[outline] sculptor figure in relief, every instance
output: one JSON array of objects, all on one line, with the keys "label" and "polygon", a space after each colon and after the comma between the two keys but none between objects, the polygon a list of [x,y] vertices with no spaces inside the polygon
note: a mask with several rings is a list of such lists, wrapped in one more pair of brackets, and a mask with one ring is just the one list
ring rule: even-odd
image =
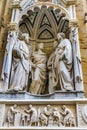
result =
[{"label": "sculptor figure in relief", "polygon": [[40,118],[41,126],[48,126],[49,121],[49,117],[51,114],[51,109],[50,111],[51,105],[47,105],[46,108],[45,106],[43,110],[40,114]]},{"label": "sculptor figure in relief", "polygon": [[71,110],[64,105],[62,107],[62,111],[60,112],[63,116],[63,125],[66,126],[71,126],[69,127],[75,126],[75,119],[73,114]]},{"label": "sculptor figure in relief", "polygon": [[[17,105],[15,103],[15,105],[10,107],[10,109],[7,114],[8,125],[10,126],[14,125],[12,126],[20,125],[20,114],[19,116],[20,112],[21,111],[17,110]],[[19,117],[19,121],[18,119]]]},{"label": "sculptor figure in relief", "polygon": [[29,92],[33,94],[43,94],[45,90],[46,84],[46,63],[47,59],[46,55],[43,51],[44,46],[43,45],[45,44],[41,43],[40,43],[38,47],[38,51],[34,52],[32,56],[32,64],[31,62],[32,70],[32,82],[30,86]]},{"label": "sculptor figure in relief", "polygon": [[21,34],[23,35],[18,35],[18,38],[12,50],[12,64],[11,75],[10,84],[10,88],[9,90],[21,91],[28,88],[26,88],[27,86],[28,81],[29,67],[29,50],[26,44],[26,41],[28,41],[28,37],[29,38],[27,34]]},{"label": "sculptor figure in relief", "polygon": [[36,108],[35,108],[31,105],[29,105],[29,109],[28,110],[24,110],[26,113],[30,115],[30,126],[35,125],[36,127],[38,120],[37,112]]},{"label": "sculptor figure in relief", "polygon": [[[57,46],[53,54],[51,56],[49,61],[48,59],[48,68],[49,70],[49,65],[52,66],[50,71],[53,72],[51,79],[49,82],[51,82],[53,86],[54,90],[60,90],[67,91],[65,90],[69,91],[67,90],[72,91],[74,89],[73,84],[72,66],[72,48],[71,44],[69,40],[65,38],[65,34],[63,33],[58,33],[57,37],[58,39],[59,44]],[[50,85],[49,88],[50,90]]]}]

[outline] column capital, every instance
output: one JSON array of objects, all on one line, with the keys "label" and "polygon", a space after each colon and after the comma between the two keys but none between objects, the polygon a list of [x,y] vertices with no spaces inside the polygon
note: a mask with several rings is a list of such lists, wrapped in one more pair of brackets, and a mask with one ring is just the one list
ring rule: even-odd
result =
[{"label": "column capital", "polygon": [[68,6],[69,5],[74,5],[72,4],[76,5],[77,1],[78,0],[66,0]]},{"label": "column capital", "polygon": [[78,22],[78,20],[76,19],[70,19],[69,26],[72,27],[79,27]]},{"label": "column capital", "polygon": [[18,31],[18,24],[15,22],[10,22],[7,26],[8,31]]},{"label": "column capital", "polygon": [[13,0],[11,4],[11,8],[14,9],[12,8],[17,8],[21,10],[21,5],[20,7],[21,0]]}]

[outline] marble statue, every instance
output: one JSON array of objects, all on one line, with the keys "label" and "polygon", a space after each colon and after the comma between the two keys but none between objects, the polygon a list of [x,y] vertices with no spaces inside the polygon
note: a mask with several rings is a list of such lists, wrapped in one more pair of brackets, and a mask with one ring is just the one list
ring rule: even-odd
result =
[{"label": "marble statue", "polygon": [[66,126],[71,126],[69,127],[75,126],[75,119],[74,115],[71,110],[64,105],[62,107],[62,111],[60,112],[63,116],[63,125]]},{"label": "marble statue", "polygon": [[38,46],[38,51],[34,52],[32,55],[32,64],[31,62],[32,70],[32,82],[30,86],[29,92],[33,94],[44,94],[46,85],[46,69],[47,71],[46,66],[47,58],[45,53],[43,51],[43,47],[44,49],[43,43],[40,43]]},{"label": "marble statue", "polygon": [[[31,116],[29,116],[30,118],[30,126],[34,125],[35,127],[37,124],[38,120],[37,116],[38,117],[36,108],[35,108],[31,105],[29,105],[29,109],[25,110],[24,111]],[[28,121],[29,121],[29,120],[28,119]]]},{"label": "marble statue", "polygon": [[[50,56],[50,60],[48,60],[48,70],[50,67],[50,71],[54,73],[50,74],[53,76],[49,79],[52,81],[48,81],[52,83],[54,90],[70,91],[74,90],[73,83],[72,65],[72,48],[71,44],[69,40],[65,38],[65,34],[63,33],[58,33],[57,35],[58,43],[59,43],[55,49],[54,53]],[[49,87],[50,89],[50,86]]]},{"label": "marble statue", "polygon": [[41,126],[48,126],[49,121],[49,117],[51,114],[50,107],[52,106],[48,105],[45,107],[44,108],[40,114],[40,115],[39,119],[40,117]]},{"label": "marble statue", "polygon": [[[29,67],[29,50],[27,44],[26,46],[26,42],[28,42],[28,38],[29,38],[28,34],[21,34],[20,36],[20,32],[17,37],[16,39],[14,35],[12,36],[11,37],[9,41],[10,41],[7,46],[8,48],[7,47],[7,52],[5,61],[5,65],[3,70],[2,72],[3,80],[6,77],[8,81],[10,81],[8,85],[10,86],[8,90],[11,91],[19,91],[26,90],[27,88],[28,83]],[[10,45],[10,49],[9,47]]]}]

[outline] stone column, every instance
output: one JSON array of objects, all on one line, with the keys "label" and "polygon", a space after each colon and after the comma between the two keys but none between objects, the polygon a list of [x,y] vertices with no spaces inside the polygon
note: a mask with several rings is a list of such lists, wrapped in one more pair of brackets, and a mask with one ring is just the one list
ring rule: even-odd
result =
[{"label": "stone column", "polygon": [[70,23],[70,27],[71,31],[70,38],[72,44],[73,54],[73,58],[74,64],[73,62],[74,73],[73,71],[74,74],[75,88],[76,91],[84,91],[83,83],[82,70],[81,60],[80,49],[79,37],[78,32],[78,22],[74,20],[71,20]]},{"label": "stone column", "polygon": [[70,28],[71,32],[70,35],[70,39],[72,43],[73,53],[73,58],[74,64],[73,62],[74,73],[73,71],[74,74],[75,88],[76,91],[84,91],[83,83],[82,70],[81,62],[80,47],[79,39],[78,30],[78,21],[76,17],[76,4],[77,0],[67,0],[68,12],[69,10],[70,18]]},{"label": "stone column", "polygon": [[[12,58],[11,53],[13,45],[14,47],[12,40],[11,39],[13,38],[11,38],[14,34],[15,41],[17,38],[18,26],[19,18],[18,20],[20,13],[21,9],[20,4],[21,0],[16,0],[12,1],[11,5],[12,13],[11,22],[9,23],[7,29],[8,27],[8,34],[7,41],[7,45],[5,53],[3,67],[1,77],[3,79],[4,85],[2,86],[4,90],[1,91],[6,91],[8,89],[9,83],[10,74],[11,64],[11,56]],[[10,54],[7,53],[11,52],[10,53]],[[7,75],[4,74],[5,72],[6,74]]]},{"label": "stone column", "polygon": [[20,12],[21,10],[21,5],[20,7],[21,0],[13,0],[11,4],[12,14],[11,21],[8,26],[9,30],[10,31],[14,31],[18,30],[18,25]]}]

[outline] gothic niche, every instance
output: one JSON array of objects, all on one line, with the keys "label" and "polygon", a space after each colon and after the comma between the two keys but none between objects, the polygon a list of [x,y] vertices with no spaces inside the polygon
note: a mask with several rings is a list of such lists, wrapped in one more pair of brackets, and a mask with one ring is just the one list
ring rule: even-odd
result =
[{"label": "gothic niche", "polygon": [[[69,17],[67,13],[63,10],[59,8],[55,9],[52,7],[48,7],[48,8],[44,5],[42,5],[41,9],[38,7],[34,7],[33,12],[32,10],[28,10],[26,15],[23,15],[19,23],[19,27],[20,31],[18,32],[14,32],[14,31],[8,34],[8,40],[4,61],[2,73],[2,78],[4,82],[4,87],[8,89],[6,91],[13,91],[17,92],[22,91],[26,91],[32,94],[39,94],[39,95],[55,93],[53,92],[58,91],[65,92],[70,91],[76,91],[76,84],[75,84],[77,81],[78,85],[82,82],[81,74],[79,71],[79,66],[81,66],[80,59],[76,54],[78,50],[78,47],[75,51],[75,47],[77,43],[75,38],[73,34],[70,40],[69,37],[70,33],[69,24]],[[80,91],[82,90],[81,88]]]}]

